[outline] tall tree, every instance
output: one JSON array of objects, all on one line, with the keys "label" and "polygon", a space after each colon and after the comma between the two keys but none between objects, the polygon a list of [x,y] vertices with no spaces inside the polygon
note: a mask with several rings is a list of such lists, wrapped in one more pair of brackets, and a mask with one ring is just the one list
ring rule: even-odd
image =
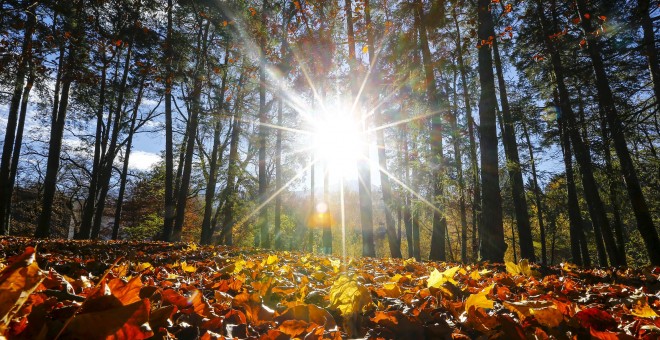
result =
[{"label": "tall tree", "polygon": [[444,261],[446,258],[445,250],[446,244],[447,224],[442,207],[442,200],[444,200],[444,162],[442,136],[442,123],[444,110],[448,107],[446,93],[442,95],[439,94],[435,78],[433,64],[426,30],[424,10],[421,0],[415,1],[415,25],[419,32],[420,46],[422,54],[425,82],[426,95],[429,103],[428,106],[432,113],[431,118],[431,130],[430,134],[431,152],[430,158],[432,170],[433,201],[438,205],[433,210],[433,221],[430,256],[430,260],[437,260]]},{"label": "tall tree", "polygon": [[[376,129],[376,141],[378,149],[378,158],[381,187],[385,209],[385,217],[386,229],[390,254],[394,258],[402,258],[399,239],[396,233],[394,216],[392,211],[395,206],[387,165],[386,152],[384,133],[382,128]],[[371,86],[372,95],[376,112],[377,123],[381,126],[385,124],[384,113],[379,108],[378,102],[380,92],[378,82],[375,78],[381,73],[378,66],[378,62],[375,55],[376,51],[375,46],[374,29],[371,17],[371,8],[369,0],[365,0],[364,4],[365,14],[365,22],[367,29],[367,43],[369,62],[371,72],[369,72],[370,81],[367,83]]]},{"label": "tall tree", "polygon": [[172,234],[174,223],[175,213],[174,190],[174,151],[172,105],[172,93],[174,77],[173,72],[174,47],[173,32],[173,0],[168,0],[167,4],[167,18],[166,39],[164,43],[164,47],[163,62],[165,66],[164,84],[165,106],[165,174],[164,223],[161,238],[165,241],[170,241]]},{"label": "tall tree", "polygon": [[42,207],[34,237],[43,238],[50,236],[51,218],[57,186],[57,177],[59,170],[63,136],[70,96],[71,87],[77,76],[76,68],[81,67],[82,57],[82,51],[85,46],[83,18],[84,6],[83,1],[74,1],[66,7],[68,16],[64,20],[64,30],[69,33],[68,41],[62,41],[60,47],[54,92],[53,106],[51,116],[51,126],[47,162],[47,167],[43,185]]},{"label": "tall tree", "polygon": [[[21,47],[21,52],[18,60],[16,73],[7,118],[2,155],[0,162],[0,235],[9,234],[9,220],[11,204],[11,199],[15,177],[12,173],[12,169],[16,166],[20,155],[20,150],[25,119],[24,102],[26,106],[34,79],[34,68],[32,59],[33,51],[33,36],[36,24],[36,17],[35,10],[30,8],[31,2],[27,1],[23,4],[25,15],[24,33]],[[26,75],[28,78],[27,85],[25,81]]]},{"label": "tall tree", "polygon": [[[376,253],[375,249],[373,225],[373,215],[370,166],[368,160],[368,150],[366,146],[361,149],[361,156],[358,162],[359,194],[360,208],[360,217],[362,229],[362,255],[366,257],[375,257]],[[358,64],[355,51],[355,37],[353,27],[353,23],[352,4],[351,0],[345,0],[345,4],[344,8],[346,15],[348,42],[349,53],[348,58],[348,62],[351,73],[351,81],[352,101],[359,101],[360,90],[359,85],[357,80]],[[366,117],[358,113],[362,127],[362,131],[366,131]],[[356,108],[360,105],[354,105]]]},{"label": "tall tree", "polygon": [[[498,82],[500,101],[502,108],[502,139],[505,151],[507,162],[507,170],[510,179],[519,241],[521,258],[532,261],[536,260],[535,256],[527,203],[525,193],[517,141],[516,142],[515,123],[510,108],[499,48],[499,44],[497,39],[492,39],[492,46],[494,61]],[[496,37],[494,29],[490,35]]]},{"label": "tall tree", "polygon": [[660,242],[649,208],[640,184],[635,167],[628,148],[623,125],[614,101],[615,97],[612,92],[603,59],[598,35],[593,23],[596,17],[588,7],[585,0],[576,0],[577,9],[580,20],[581,27],[584,32],[587,47],[595,77],[598,102],[600,107],[604,112],[608,122],[614,147],[617,154],[634,214],[637,221],[637,226],[644,242],[651,262],[656,265],[660,265]]},{"label": "tall tree", "polygon": [[483,194],[482,199],[482,230],[480,234],[480,256],[483,261],[503,262],[507,246],[504,240],[504,233],[502,215],[502,201],[499,184],[496,118],[496,101],[492,54],[489,43],[495,38],[492,34],[494,27],[492,16],[490,10],[490,0],[478,0],[477,4],[478,22],[478,28],[477,32],[479,41],[478,62],[479,79],[481,90],[479,104],[480,128],[481,176]]}]

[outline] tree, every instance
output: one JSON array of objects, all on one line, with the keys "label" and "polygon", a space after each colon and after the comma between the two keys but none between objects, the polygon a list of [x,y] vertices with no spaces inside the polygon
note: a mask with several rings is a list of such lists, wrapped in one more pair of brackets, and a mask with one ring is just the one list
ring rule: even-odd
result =
[{"label": "tree", "polygon": [[477,0],[479,49],[478,53],[479,71],[479,79],[481,90],[479,104],[480,128],[481,175],[482,199],[482,228],[480,240],[480,254],[482,261],[503,262],[504,258],[504,253],[507,247],[504,241],[504,234],[502,218],[502,201],[499,188],[498,159],[496,123],[496,102],[492,55],[490,44],[495,37],[491,34],[494,30],[493,20],[490,11],[490,0]]}]

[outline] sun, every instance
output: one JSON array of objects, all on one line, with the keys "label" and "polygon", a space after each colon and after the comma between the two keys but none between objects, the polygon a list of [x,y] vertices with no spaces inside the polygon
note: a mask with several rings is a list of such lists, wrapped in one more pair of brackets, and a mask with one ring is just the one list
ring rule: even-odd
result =
[{"label": "sun", "polygon": [[319,117],[314,121],[314,151],[316,160],[321,164],[325,166],[328,172],[332,175],[336,175],[345,177],[357,172],[357,163],[362,155],[362,151],[365,144],[365,139],[359,121],[351,114],[350,110],[338,109],[328,109]]}]

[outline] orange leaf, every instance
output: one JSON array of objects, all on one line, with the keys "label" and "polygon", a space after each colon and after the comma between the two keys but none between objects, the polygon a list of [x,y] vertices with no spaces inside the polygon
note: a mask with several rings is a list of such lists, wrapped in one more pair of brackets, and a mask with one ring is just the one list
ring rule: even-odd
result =
[{"label": "orange leaf", "polygon": [[0,274],[0,335],[4,333],[4,329],[8,324],[12,317],[27,300],[30,295],[42,281],[46,277],[39,268],[35,260],[35,249],[31,247],[27,247],[24,253],[17,258],[15,262],[4,268]]},{"label": "orange leaf", "polygon": [[154,335],[148,323],[149,319],[150,305],[148,298],[128,305],[96,312],[81,314],[74,317],[62,335],[62,338],[95,339],[99,338],[114,339],[145,339]]}]

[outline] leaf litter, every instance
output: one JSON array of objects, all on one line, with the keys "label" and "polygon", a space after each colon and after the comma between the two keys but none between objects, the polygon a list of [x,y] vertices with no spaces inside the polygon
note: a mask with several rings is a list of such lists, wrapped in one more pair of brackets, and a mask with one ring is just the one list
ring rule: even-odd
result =
[{"label": "leaf litter", "polygon": [[343,261],[335,257],[315,254],[161,242],[35,240],[3,236],[0,241],[0,338],[18,339],[324,339],[368,338],[373,339],[551,339],[660,339],[660,268],[618,269],[580,269],[568,263],[556,267],[542,268],[524,261],[518,263],[465,265],[397,259],[352,258]]}]

